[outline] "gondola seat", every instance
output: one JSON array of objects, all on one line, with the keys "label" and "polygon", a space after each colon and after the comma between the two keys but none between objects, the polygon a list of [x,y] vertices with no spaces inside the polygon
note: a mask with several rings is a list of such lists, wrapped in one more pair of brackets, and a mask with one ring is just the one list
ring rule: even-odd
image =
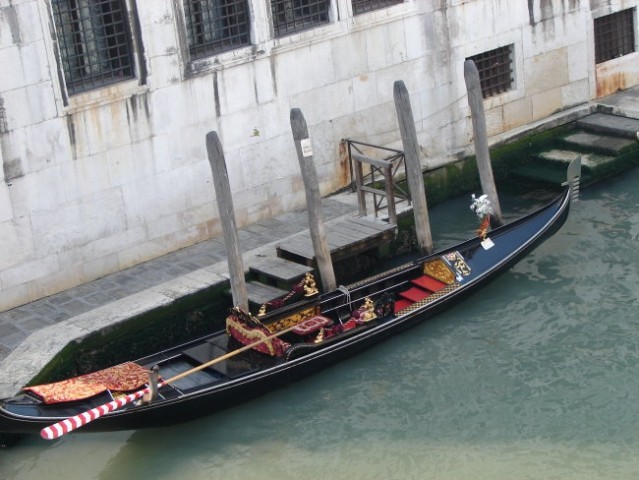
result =
[{"label": "gondola seat", "polygon": [[398,298],[394,306],[394,313],[398,313],[413,304],[422,301],[430,295],[446,287],[445,283],[436,279],[429,275],[423,275],[410,281],[411,287],[404,291],[398,293]]},{"label": "gondola seat", "polygon": [[395,302],[394,307],[394,313],[397,314],[397,313],[415,303],[411,301],[406,299],[400,298]]},{"label": "gondola seat", "polygon": [[252,348],[262,353],[275,357],[283,357],[290,344],[276,337],[262,324],[258,320],[234,306],[227,317],[226,322],[226,327],[227,333],[242,344],[247,345],[258,342],[261,342]]},{"label": "gondola seat", "polygon": [[316,315],[305,320],[293,328],[292,332],[296,334],[301,336],[305,336],[316,332],[323,328],[327,327],[333,324],[333,321],[330,319],[321,315]]},{"label": "gondola seat", "polygon": [[399,296],[412,302],[417,302],[424,299],[432,293],[430,292],[418,287],[412,287],[407,290],[399,293]]},{"label": "gondola seat", "polygon": [[411,281],[413,284],[431,292],[435,292],[440,290],[446,286],[446,284],[427,275],[424,275],[420,277],[412,280]]}]

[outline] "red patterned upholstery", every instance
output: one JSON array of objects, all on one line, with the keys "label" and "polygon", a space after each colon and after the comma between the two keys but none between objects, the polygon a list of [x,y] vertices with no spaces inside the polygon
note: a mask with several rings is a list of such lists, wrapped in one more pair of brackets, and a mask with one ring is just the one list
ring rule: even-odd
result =
[{"label": "red patterned upholstery", "polygon": [[237,308],[233,308],[226,320],[226,325],[227,333],[244,345],[249,345],[253,343],[260,342],[252,348],[257,351],[276,357],[283,357],[290,344],[274,336],[267,328],[244,312]]},{"label": "red patterned upholstery", "polygon": [[108,390],[122,392],[138,389],[149,381],[149,374],[148,370],[139,365],[132,362],[128,362],[107,369],[87,374],[63,381],[24,388],[24,390],[33,392],[42,398],[46,404],[51,404],[86,399]]},{"label": "red patterned upholstery", "polygon": [[326,327],[334,323],[328,318],[320,315],[316,315],[302,322],[295,327],[292,332],[299,335],[308,335],[319,330],[321,328]]}]

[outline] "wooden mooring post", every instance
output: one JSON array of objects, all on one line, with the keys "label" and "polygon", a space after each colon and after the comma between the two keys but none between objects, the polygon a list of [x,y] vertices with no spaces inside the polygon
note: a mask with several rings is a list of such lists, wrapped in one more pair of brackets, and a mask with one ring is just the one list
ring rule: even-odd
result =
[{"label": "wooden mooring post", "polygon": [[297,108],[292,108],[290,114],[291,127],[306,193],[307,209],[309,220],[309,229],[324,293],[337,288],[335,276],[321,212],[321,198],[316,170],[313,161],[313,155],[312,144],[308,132],[307,124],[301,110]]},{"label": "wooden mooring post", "polygon": [[407,180],[411,195],[418,246],[423,253],[431,253],[433,249],[433,244],[429,220],[429,216],[426,198],[423,174],[420,164],[416,131],[409,95],[404,82],[400,80],[394,83],[394,99],[404,151]]},{"label": "wooden mooring post", "polygon": [[468,93],[468,100],[471,112],[476,159],[483,193],[487,195],[491,203],[494,212],[491,217],[494,221],[496,225],[503,225],[503,220],[497,192],[494,179],[488,145],[487,132],[485,113],[478,69],[473,60],[466,60],[464,64],[464,75]]},{"label": "wooden mooring post", "polygon": [[217,133],[213,131],[206,134],[206,144],[209,162],[211,167],[220,218],[222,225],[229,269],[231,291],[234,305],[248,312],[249,308],[248,296],[244,274],[243,262],[240,247],[230,185],[223,151]]}]

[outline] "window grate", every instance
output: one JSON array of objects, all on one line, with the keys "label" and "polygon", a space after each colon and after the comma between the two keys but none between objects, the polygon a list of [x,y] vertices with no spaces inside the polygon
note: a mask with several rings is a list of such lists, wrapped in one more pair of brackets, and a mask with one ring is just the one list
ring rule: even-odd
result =
[{"label": "window grate", "polygon": [[513,83],[513,72],[512,63],[511,46],[505,46],[467,58],[474,61],[479,73],[481,89],[483,98],[491,97],[512,89]]},{"label": "window grate", "polygon": [[184,6],[189,50],[192,59],[200,58],[205,56],[230,50],[250,44],[250,25],[248,8],[246,0],[184,0]]},{"label": "window grate", "polygon": [[329,12],[330,0],[271,0],[271,6],[275,36],[278,37],[309,29],[329,22]]},{"label": "window grate", "polygon": [[394,5],[399,4],[404,2],[404,0],[352,0],[353,15],[357,15],[376,10],[388,7]]},{"label": "window grate", "polygon": [[130,37],[124,0],[52,0],[53,13],[65,82],[68,94],[74,94],[132,78],[134,74]]},{"label": "window grate", "polygon": [[595,50],[595,59],[596,63],[601,63],[631,53],[635,51],[635,42],[634,9],[628,9],[619,12],[601,17],[594,20]]}]

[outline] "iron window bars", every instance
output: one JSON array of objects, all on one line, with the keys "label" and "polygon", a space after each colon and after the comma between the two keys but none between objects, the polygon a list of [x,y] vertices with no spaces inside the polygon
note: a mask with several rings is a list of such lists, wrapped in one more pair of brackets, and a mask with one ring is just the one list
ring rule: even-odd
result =
[{"label": "iron window bars", "polygon": [[511,46],[505,46],[467,58],[474,62],[479,72],[480,82],[483,99],[500,94],[511,89],[513,84]]},{"label": "iron window bars", "polygon": [[190,54],[192,59],[200,58],[212,54],[219,53],[250,44],[250,26],[248,6],[246,0],[184,0],[184,5],[187,35]]},{"label": "iron window bars", "polygon": [[322,24],[328,23],[329,19],[329,14],[330,0],[271,0],[271,7],[275,37],[279,37],[309,29]]},{"label": "iron window bars", "polygon": [[629,9],[594,19],[595,51],[595,59],[596,63],[601,63],[631,53],[635,51],[635,40],[634,9]]},{"label": "iron window bars", "polygon": [[74,94],[128,79],[133,78],[134,74],[129,27],[127,21],[127,12],[124,5],[124,0],[51,0],[64,78],[68,94]]},{"label": "iron window bars", "polygon": [[376,10],[388,7],[394,5],[398,4],[403,3],[404,0],[352,0],[353,15],[357,15]]}]

